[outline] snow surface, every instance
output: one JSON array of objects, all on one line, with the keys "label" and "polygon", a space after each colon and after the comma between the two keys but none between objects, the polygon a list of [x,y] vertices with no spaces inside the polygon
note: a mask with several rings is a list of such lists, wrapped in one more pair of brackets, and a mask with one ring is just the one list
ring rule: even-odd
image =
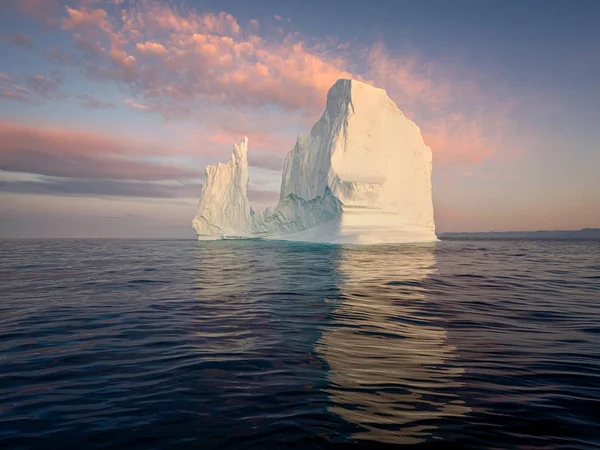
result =
[{"label": "snow surface", "polygon": [[366,244],[379,243],[427,242],[436,240],[431,187],[432,156],[430,148],[425,145],[418,126],[405,116],[383,90],[354,80],[343,79],[337,81],[328,92],[326,110],[307,136],[301,135],[285,160],[278,206],[263,213],[251,214],[246,192],[248,182],[247,139],[235,146],[232,158],[227,164],[206,167],[206,176],[197,213],[192,222],[199,239],[250,237],[317,242]]}]

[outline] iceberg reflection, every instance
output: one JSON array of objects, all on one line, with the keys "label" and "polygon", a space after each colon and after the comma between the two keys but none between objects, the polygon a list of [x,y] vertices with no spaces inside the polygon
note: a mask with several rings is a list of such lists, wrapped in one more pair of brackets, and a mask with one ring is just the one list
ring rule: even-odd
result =
[{"label": "iceberg reflection", "polygon": [[338,270],[341,294],[338,307],[332,314],[331,325],[325,330],[315,348],[329,365],[329,386],[327,390],[333,405],[328,409],[359,428],[352,438],[389,443],[411,444],[421,442],[432,435],[440,419],[465,415],[470,410],[456,394],[463,369],[450,363],[456,356],[455,348],[447,343],[445,329],[437,325],[434,313],[428,309],[428,301],[424,291],[423,280],[434,272],[435,246],[427,244],[415,246],[346,247],[342,249]]}]

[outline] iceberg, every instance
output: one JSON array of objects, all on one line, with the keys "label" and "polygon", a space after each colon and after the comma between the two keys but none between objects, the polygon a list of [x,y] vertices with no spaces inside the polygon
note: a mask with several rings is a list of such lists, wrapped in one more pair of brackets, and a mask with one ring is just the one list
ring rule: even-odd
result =
[{"label": "iceberg", "polygon": [[197,234],[199,239],[215,239],[223,237],[247,237],[251,232],[250,204],[247,198],[248,172],[247,150],[248,146],[247,136],[241,144],[235,144],[231,160],[227,164],[219,163],[217,166],[205,166],[205,182],[202,187],[202,191],[197,214],[192,221],[192,225]]},{"label": "iceberg", "polygon": [[436,241],[431,181],[432,157],[430,148],[425,145],[419,127],[404,115],[384,90],[355,80],[340,79],[329,89],[325,110],[308,135],[300,135],[285,160],[278,205],[263,212],[253,212],[247,197],[248,173],[248,139],[234,146],[232,158],[227,164],[206,167],[204,183],[197,212],[191,223],[199,239],[244,238],[260,238],[316,242],[365,244],[423,242]]}]

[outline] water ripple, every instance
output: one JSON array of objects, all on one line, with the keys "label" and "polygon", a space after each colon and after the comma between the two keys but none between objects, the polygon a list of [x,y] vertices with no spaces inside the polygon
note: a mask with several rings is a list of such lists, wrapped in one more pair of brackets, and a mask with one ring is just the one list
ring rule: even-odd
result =
[{"label": "water ripple", "polygon": [[445,241],[435,244],[407,246],[332,246],[254,241],[0,240],[0,447],[13,449],[84,448],[102,447],[135,449],[170,448],[325,448],[412,445],[418,448],[515,448],[588,449],[600,447],[600,242],[588,241]]}]

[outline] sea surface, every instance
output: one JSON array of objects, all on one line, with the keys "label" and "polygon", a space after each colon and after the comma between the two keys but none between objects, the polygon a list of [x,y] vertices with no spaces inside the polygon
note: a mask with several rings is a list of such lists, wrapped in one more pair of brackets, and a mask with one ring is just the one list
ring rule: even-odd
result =
[{"label": "sea surface", "polygon": [[0,240],[0,449],[170,449],[389,448],[401,445],[419,449],[596,449],[600,447],[600,240],[483,240],[456,239],[421,245],[339,246],[260,241],[124,240]]}]

